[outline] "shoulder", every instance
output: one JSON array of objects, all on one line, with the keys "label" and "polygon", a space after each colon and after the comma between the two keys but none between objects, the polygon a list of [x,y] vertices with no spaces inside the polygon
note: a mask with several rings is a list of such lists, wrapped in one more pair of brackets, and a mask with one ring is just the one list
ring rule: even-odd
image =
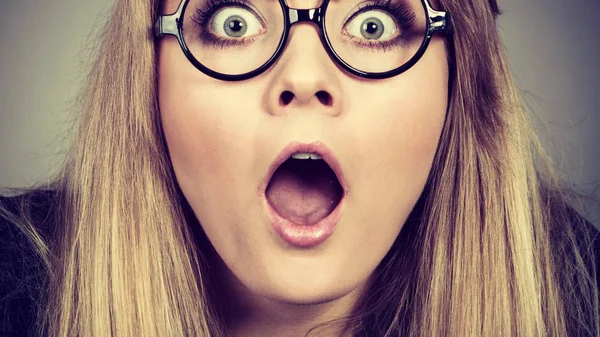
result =
[{"label": "shoulder", "polygon": [[35,243],[31,238],[31,233],[36,233],[40,239],[45,240],[53,230],[56,205],[54,192],[47,190],[36,190],[21,195],[9,197],[0,196],[0,336],[25,336],[32,335],[36,326],[36,318],[41,305],[43,295],[48,282],[48,274],[44,264],[37,251]]}]

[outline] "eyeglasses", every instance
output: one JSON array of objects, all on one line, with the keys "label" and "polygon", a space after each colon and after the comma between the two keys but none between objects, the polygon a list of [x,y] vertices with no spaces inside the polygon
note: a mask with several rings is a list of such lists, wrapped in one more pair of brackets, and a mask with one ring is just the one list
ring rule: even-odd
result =
[{"label": "eyeglasses", "polygon": [[314,22],[319,29],[321,40],[330,57],[348,72],[361,77],[373,79],[389,78],[407,70],[415,64],[426,51],[434,32],[450,32],[450,17],[448,13],[434,10],[428,0],[323,0],[321,7],[309,9],[295,9],[288,6],[286,0],[182,0],[176,12],[170,15],[160,16],[154,26],[154,36],[175,35],[184,53],[191,63],[202,72],[217,79],[231,81],[245,80],[261,74],[276,62],[284,51],[292,24],[300,22]]}]

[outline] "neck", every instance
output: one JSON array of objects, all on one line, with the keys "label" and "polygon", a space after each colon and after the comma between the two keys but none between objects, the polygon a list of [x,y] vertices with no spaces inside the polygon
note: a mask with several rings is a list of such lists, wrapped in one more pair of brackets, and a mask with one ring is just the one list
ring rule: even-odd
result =
[{"label": "neck", "polygon": [[[350,315],[353,307],[357,300],[356,291],[341,298],[318,304],[297,304],[277,302],[260,296],[254,296],[232,316],[232,323],[233,335],[237,337],[272,336],[304,336],[312,329],[324,323]],[[343,325],[332,325],[317,331],[326,332],[326,336],[343,336]]]},{"label": "neck", "polygon": [[[358,302],[360,296],[366,287],[366,282],[360,285],[349,293],[337,298],[330,298],[314,303],[294,303],[275,300],[253,293],[241,283],[221,261],[218,275],[219,293],[225,310],[224,317],[226,325],[231,332],[231,336],[240,337],[270,336],[293,337],[304,336],[312,329],[324,323],[350,316]],[[343,320],[338,323],[320,327],[314,331],[328,336],[337,337],[349,336],[344,330],[345,326]]]}]

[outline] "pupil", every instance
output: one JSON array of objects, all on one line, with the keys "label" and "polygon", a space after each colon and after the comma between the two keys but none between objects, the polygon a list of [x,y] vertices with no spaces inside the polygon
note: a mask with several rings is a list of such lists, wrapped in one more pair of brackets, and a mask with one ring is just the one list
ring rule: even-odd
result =
[{"label": "pupil", "polygon": [[367,33],[372,34],[374,34],[377,30],[377,24],[373,22],[370,22],[365,25],[367,26],[366,29]]},{"label": "pupil", "polygon": [[230,29],[237,32],[243,29],[243,24],[239,21],[230,21],[229,24]]}]

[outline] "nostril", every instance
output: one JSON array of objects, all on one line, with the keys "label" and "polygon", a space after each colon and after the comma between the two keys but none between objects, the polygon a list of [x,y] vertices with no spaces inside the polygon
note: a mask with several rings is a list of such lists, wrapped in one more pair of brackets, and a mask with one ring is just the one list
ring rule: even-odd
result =
[{"label": "nostril", "polygon": [[330,94],[328,92],[324,91],[318,91],[316,94],[317,97],[321,103],[322,104],[326,106],[330,106],[332,103],[332,98]]},{"label": "nostril", "polygon": [[289,104],[292,100],[294,98],[294,94],[292,92],[285,90],[280,96],[280,103],[285,106]]}]

